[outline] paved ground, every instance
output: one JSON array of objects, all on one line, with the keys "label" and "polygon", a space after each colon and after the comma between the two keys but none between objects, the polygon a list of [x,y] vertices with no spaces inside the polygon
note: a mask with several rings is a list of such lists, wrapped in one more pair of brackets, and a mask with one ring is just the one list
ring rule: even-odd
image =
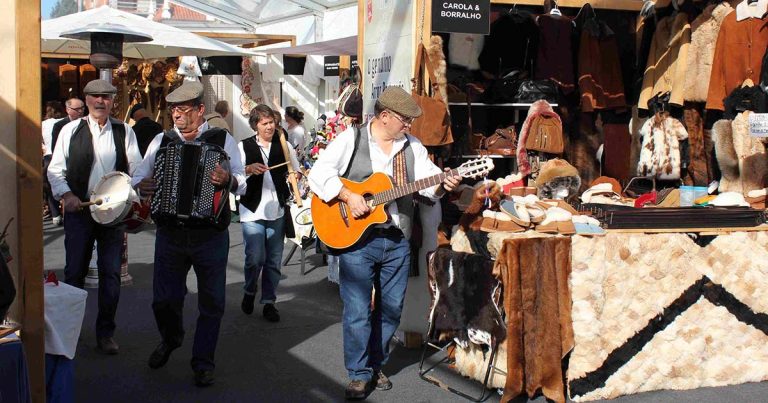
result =
[{"label": "paved ground", "polygon": [[[341,346],[341,306],[337,286],[326,281],[327,267],[319,267],[302,277],[297,254],[283,270],[284,278],[280,285],[278,306],[283,320],[275,325],[260,318],[260,309],[249,317],[240,311],[243,253],[240,225],[230,226],[231,244],[227,277],[227,309],[223,320],[216,358],[216,384],[209,388],[199,389],[192,385],[192,374],[189,364],[197,300],[193,272],[188,279],[189,294],[185,306],[185,326],[187,333],[184,345],[174,353],[165,368],[151,370],[145,362],[159,340],[151,309],[152,289],[152,259],[154,248],[154,232],[129,235],[129,269],[134,285],[123,287],[117,319],[116,339],[121,346],[119,355],[107,357],[96,353],[94,330],[97,297],[94,289],[89,291],[86,315],[75,362],[76,402],[342,402],[346,379]],[[466,400],[422,380],[418,376],[419,351],[396,346],[386,372],[394,383],[393,390],[370,394],[368,402],[461,402]],[[768,382],[720,388],[708,388],[682,392],[653,392],[616,399],[617,403],[662,402],[768,402]],[[47,220],[44,231],[45,269],[54,270],[63,278],[64,254],[63,227],[53,227]],[[446,373],[439,373],[440,377],[477,395],[477,386]],[[308,268],[321,264],[319,256],[309,256]],[[495,402],[500,398],[495,395],[486,401]],[[535,403],[546,401],[540,396]]]}]

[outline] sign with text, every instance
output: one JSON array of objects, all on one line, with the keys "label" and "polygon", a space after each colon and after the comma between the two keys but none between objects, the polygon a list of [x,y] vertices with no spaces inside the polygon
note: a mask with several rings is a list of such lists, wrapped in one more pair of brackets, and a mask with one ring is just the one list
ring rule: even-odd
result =
[{"label": "sign with text", "polygon": [[489,34],[490,28],[490,0],[460,0],[446,1],[436,0],[432,2],[432,30],[438,32],[460,33],[481,34],[485,35]]},{"label": "sign with text", "polygon": [[366,0],[366,5],[364,25],[363,64],[362,70],[363,80],[363,109],[364,121],[372,116],[375,102],[387,86],[399,86],[410,92],[414,61],[414,29],[413,25],[415,6],[412,0]]},{"label": "sign with text", "polygon": [[750,135],[756,137],[768,137],[768,113],[751,113],[748,118]]},{"label": "sign with text", "polygon": [[340,56],[324,56],[324,77],[339,77],[339,70]]}]

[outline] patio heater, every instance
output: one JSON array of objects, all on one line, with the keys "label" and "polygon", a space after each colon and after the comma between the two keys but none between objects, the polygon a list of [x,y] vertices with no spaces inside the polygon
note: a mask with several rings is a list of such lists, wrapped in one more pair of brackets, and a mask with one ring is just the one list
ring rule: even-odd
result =
[{"label": "patio heater", "polygon": [[[112,84],[112,70],[122,63],[124,43],[147,42],[154,40],[151,36],[119,24],[105,22],[90,24],[84,27],[64,32],[60,36],[65,38],[89,41],[91,45],[90,62],[93,66],[99,69],[99,78]],[[95,244],[85,283],[86,288],[98,288],[97,249]],[[127,236],[124,241],[121,270],[121,285],[129,285],[133,282],[127,268]]]},{"label": "patio heater", "polygon": [[107,22],[90,24],[84,27],[64,32],[60,36],[66,38],[90,41],[91,46],[90,63],[95,67],[99,69],[99,78],[112,83],[112,69],[116,68],[122,63],[123,53],[123,43],[149,42],[153,40],[152,36],[132,29],[123,25]]}]

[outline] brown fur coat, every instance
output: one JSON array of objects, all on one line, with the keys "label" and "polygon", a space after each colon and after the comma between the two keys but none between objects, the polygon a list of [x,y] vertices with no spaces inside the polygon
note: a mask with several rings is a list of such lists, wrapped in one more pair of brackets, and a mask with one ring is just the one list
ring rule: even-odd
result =
[{"label": "brown fur coat", "polygon": [[741,113],[733,121],[721,120],[714,124],[711,132],[718,164],[722,173],[719,186],[719,192],[733,191],[745,194],[751,190],[761,189],[766,187],[768,176],[768,155],[766,155],[765,140],[750,136],[749,132],[748,115]]},{"label": "brown fur coat", "polygon": [[722,21],[733,9],[726,1],[716,5],[712,4],[706,7],[702,13],[691,24],[691,41],[688,54],[684,93],[686,101],[697,102],[706,102],[716,42]]}]

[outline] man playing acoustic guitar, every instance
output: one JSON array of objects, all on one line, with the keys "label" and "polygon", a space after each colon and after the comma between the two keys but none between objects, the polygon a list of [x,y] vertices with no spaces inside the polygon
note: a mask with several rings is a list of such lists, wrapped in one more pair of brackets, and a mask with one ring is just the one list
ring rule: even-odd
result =
[{"label": "man playing acoustic guitar", "polygon": [[[350,381],[345,391],[346,399],[363,399],[373,387],[379,390],[389,390],[393,385],[381,371],[389,355],[389,343],[400,322],[410,266],[410,245],[411,223],[414,218],[413,196],[406,195],[387,205],[386,209],[390,219],[366,232],[352,246],[340,250],[340,293],[344,305],[343,318],[343,336],[344,358]],[[382,172],[392,177],[396,187],[441,173],[440,169],[428,158],[427,150],[417,139],[407,133],[414,119],[421,115],[422,111],[409,94],[399,87],[387,87],[375,104],[373,119],[361,128],[349,128],[330,143],[314,165],[308,177],[310,188],[325,203],[337,198],[349,207],[352,217],[344,217],[345,223],[366,216],[371,210],[371,205],[362,194],[356,193],[343,185],[341,178],[360,183],[376,172]],[[421,191],[421,195],[436,200],[459,184],[462,177],[448,174],[442,182]],[[375,287],[375,298],[372,310],[371,295]]]}]

